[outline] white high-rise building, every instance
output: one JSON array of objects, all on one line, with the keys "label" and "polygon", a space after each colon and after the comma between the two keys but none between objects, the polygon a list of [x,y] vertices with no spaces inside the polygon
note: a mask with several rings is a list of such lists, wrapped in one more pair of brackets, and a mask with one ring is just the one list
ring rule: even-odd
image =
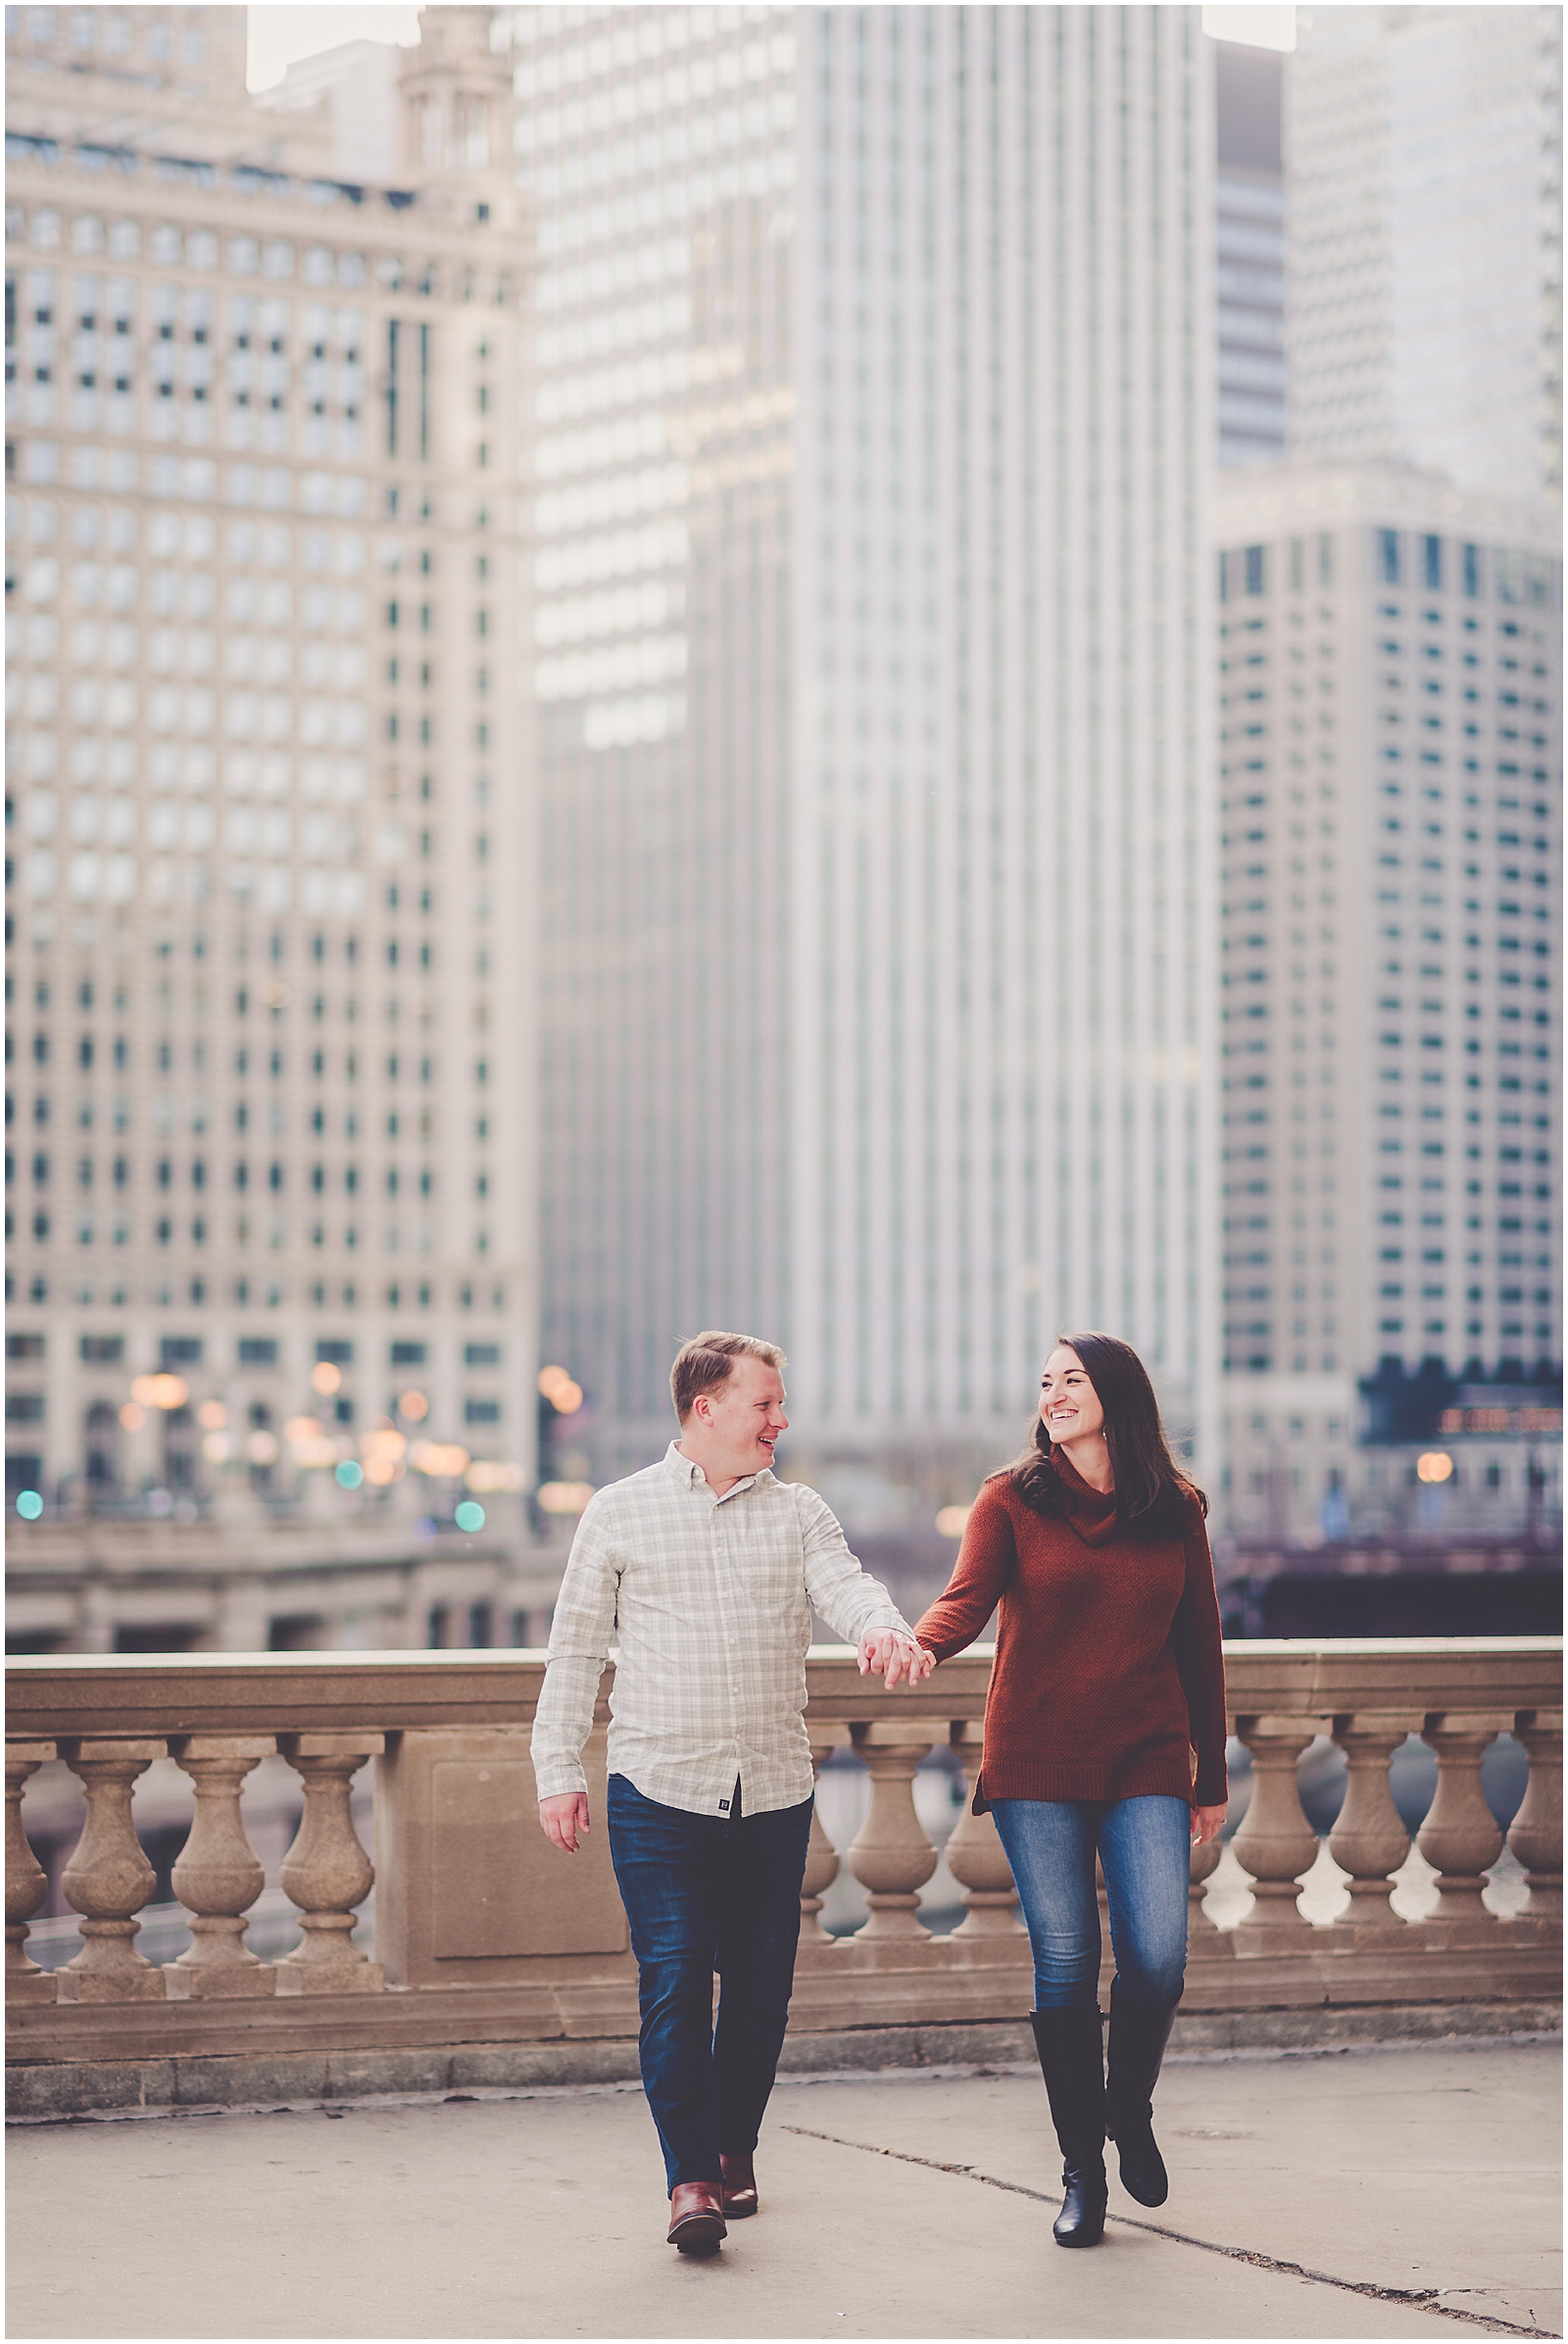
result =
[{"label": "white high-rise building", "polygon": [[647,1459],[667,1438],[666,1367],[676,1341],[707,1323],[760,1329],[787,1343],[798,1457],[858,1456],[894,1481],[993,1463],[1016,1443],[1054,1332],[1087,1321],[1138,1343],[1184,1428],[1198,1422],[1218,1364],[1209,1054],[1210,736],[1202,487],[1213,445],[1212,93],[1194,10],[523,8],[514,14],[519,176],[537,224],[535,611],[544,866],[545,1344],[589,1390],[579,1458],[598,1477]]},{"label": "white high-rise building", "polygon": [[1278,462],[1286,450],[1286,401],[1284,338],[1285,199],[1281,136],[1282,74],[1289,69],[1279,52],[1217,40],[1212,48],[1215,88],[1216,422],[1218,463],[1223,466]]},{"label": "white high-rise building", "polygon": [[362,1494],[325,1494],[349,1525],[372,1504],[451,1512],[465,1467],[513,1513],[533,1459],[535,1393],[527,708],[517,686],[521,259],[506,62],[492,55],[488,10],[438,9],[402,66],[403,174],[389,189],[333,178],[323,125],[258,114],[244,98],[244,11],[195,8],[10,11],[7,213],[8,1050],[7,1483],[57,1502],[287,1505],[311,1468]]},{"label": "white high-rise building", "polygon": [[1298,44],[1286,78],[1285,146],[1288,192],[1287,318],[1291,451],[1303,456],[1398,462],[1451,477],[1462,487],[1524,499],[1561,492],[1562,12],[1554,6],[1333,6],[1298,11]]},{"label": "white high-rise building", "polygon": [[[1431,1387],[1430,1431],[1457,1388],[1549,1382],[1560,1374],[1560,1158],[1561,566],[1554,519],[1541,506],[1461,493],[1444,480],[1393,466],[1303,464],[1238,475],[1216,489],[1221,703],[1226,1400],[1232,1527],[1243,1537],[1343,1535],[1364,1508],[1382,1520],[1384,1458],[1356,1447],[1364,1433],[1388,1443],[1417,1384]],[[1357,1387],[1377,1378],[1371,1421]]]}]

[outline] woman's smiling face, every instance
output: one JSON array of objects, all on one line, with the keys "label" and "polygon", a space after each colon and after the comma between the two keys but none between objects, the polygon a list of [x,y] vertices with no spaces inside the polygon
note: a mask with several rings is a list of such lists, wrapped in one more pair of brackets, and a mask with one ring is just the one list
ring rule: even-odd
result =
[{"label": "woman's smiling face", "polygon": [[1053,1442],[1069,1442],[1102,1432],[1104,1422],[1103,1409],[1081,1360],[1071,1346],[1059,1345],[1051,1355],[1042,1378],[1040,1416]]}]

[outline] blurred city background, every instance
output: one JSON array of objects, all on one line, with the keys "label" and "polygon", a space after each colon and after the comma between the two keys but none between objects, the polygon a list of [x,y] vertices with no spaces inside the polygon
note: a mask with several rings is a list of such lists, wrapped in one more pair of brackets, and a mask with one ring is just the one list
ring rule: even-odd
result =
[{"label": "blurred city background", "polygon": [[1560,1611],[1561,14],[1555,7],[114,7],[7,9],[7,1649],[141,1652],[543,1644],[573,1524],[593,1488],[662,1453],[674,1345],[715,1323],[784,1342],[793,1424],[781,1469],[818,1486],[911,1614],[944,1584],[978,1482],[1020,1445],[1054,1332],[1099,1325],[1140,1347],[1210,1513],[1228,1635],[1481,1634],[1555,1629]]}]

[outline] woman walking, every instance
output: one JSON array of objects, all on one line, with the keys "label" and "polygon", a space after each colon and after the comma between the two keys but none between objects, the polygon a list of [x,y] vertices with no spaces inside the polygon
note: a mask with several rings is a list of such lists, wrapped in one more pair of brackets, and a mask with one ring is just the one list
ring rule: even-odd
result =
[{"label": "woman walking", "polygon": [[[1053,2234],[1063,2247],[1093,2246],[1102,2238],[1107,2199],[1103,2141],[1115,2139],[1123,2186],[1145,2207],[1164,2203],[1169,2181],[1152,2128],[1152,2095],[1184,1983],[1190,1842],[1211,1840],[1226,1817],[1225,1704],[1219,1620],[1202,1495],[1174,1464],[1150,1380],[1135,1350],[1115,1338],[1097,1333],[1060,1338],[1043,1374],[1039,1417],[1023,1454],[981,1488],[949,1587],[918,1623],[916,1637],[941,1662],[966,1647],[1001,1606],[975,1811],[994,1811],[1030,1934],[1035,1970],[1034,2036],[1063,2159],[1064,2203]],[[1104,2065],[1098,1998],[1101,1941],[1095,1864],[1102,1865],[1116,1968]]]}]

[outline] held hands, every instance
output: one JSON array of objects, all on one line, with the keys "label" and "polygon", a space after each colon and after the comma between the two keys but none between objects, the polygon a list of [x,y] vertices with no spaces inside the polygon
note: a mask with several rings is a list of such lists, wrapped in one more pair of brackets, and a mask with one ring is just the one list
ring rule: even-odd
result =
[{"label": "held hands", "polygon": [[866,1631],[858,1646],[858,1668],[862,1676],[872,1673],[882,1674],[889,1690],[905,1680],[911,1688],[930,1674],[935,1665],[934,1655],[911,1638],[894,1630],[884,1628]]},{"label": "held hands", "polygon": [[1206,1844],[1217,1836],[1225,1822],[1228,1811],[1226,1804],[1207,1806],[1193,1806],[1191,1838],[1199,1846]]},{"label": "held hands", "polygon": [[577,1852],[579,1833],[586,1834],[590,1830],[588,1799],[585,1792],[555,1794],[539,1801],[539,1819],[545,1833],[557,1848],[568,1854]]}]

